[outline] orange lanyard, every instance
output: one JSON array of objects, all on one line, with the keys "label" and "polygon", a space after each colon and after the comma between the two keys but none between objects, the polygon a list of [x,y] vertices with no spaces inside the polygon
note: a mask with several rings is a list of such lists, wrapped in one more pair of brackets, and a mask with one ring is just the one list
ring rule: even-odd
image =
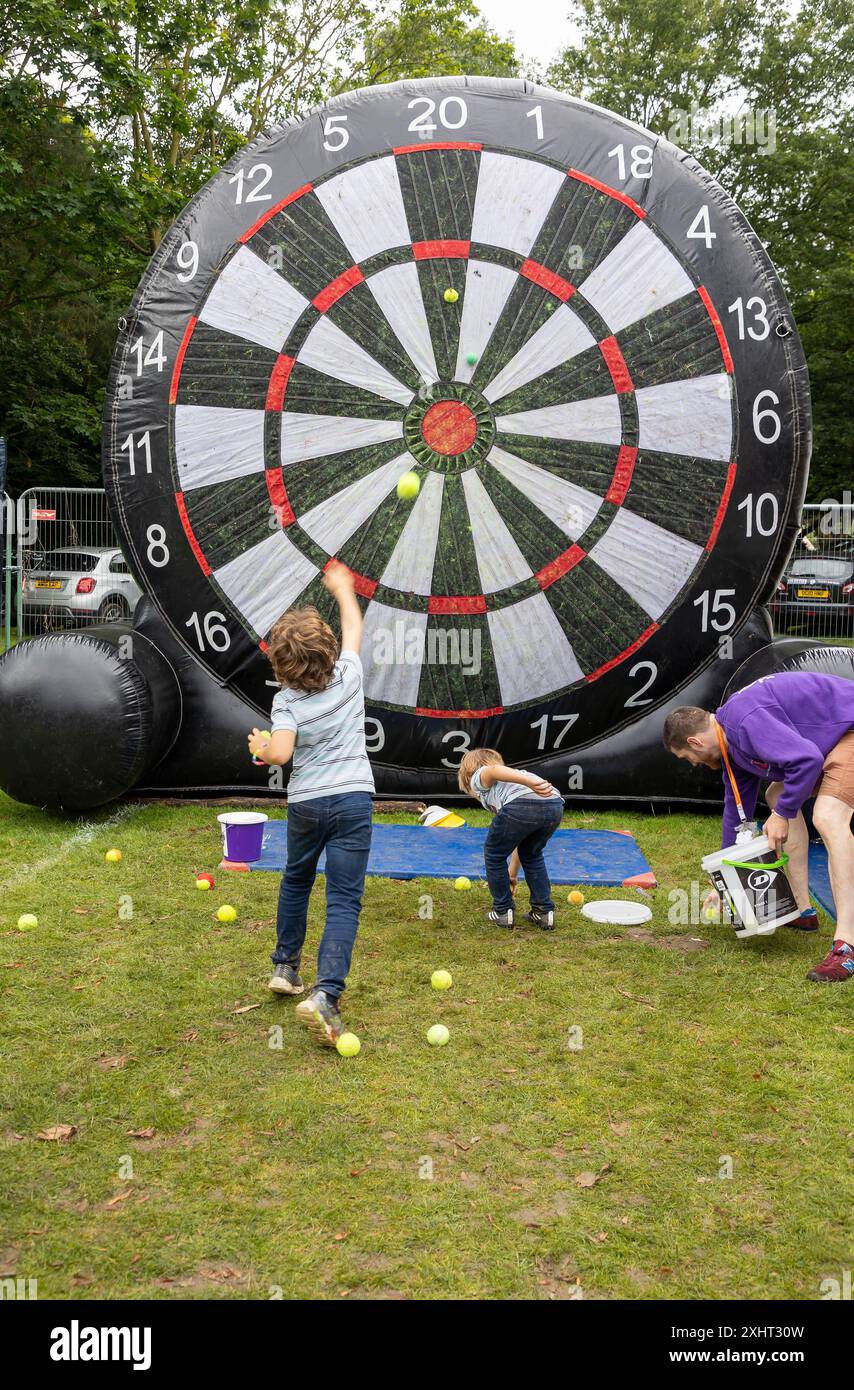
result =
[{"label": "orange lanyard", "polygon": [[718,742],[725,767],[732,789],[741,824],[743,825],[747,823],[741,798],[737,783],[734,776],[728,753],[726,736],[724,731],[716,721],[715,726]]}]

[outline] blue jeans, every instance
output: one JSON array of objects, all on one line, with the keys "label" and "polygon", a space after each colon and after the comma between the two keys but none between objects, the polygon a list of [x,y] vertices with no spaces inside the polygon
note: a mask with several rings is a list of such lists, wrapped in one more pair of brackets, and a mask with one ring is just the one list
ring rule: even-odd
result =
[{"label": "blue jeans", "polygon": [[514,799],[496,814],[485,843],[485,862],[487,879],[495,911],[508,912],[513,903],[507,861],[513,850],[517,849],[529,890],[531,905],[546,911],[554,910],[550,883],[543,852],[545,845],[560,824],[563,813],[563,802],[554,798],[544,798],[533,795]]},{"label": "blue jeans", "polygon": [[326,922],[319,948],[315,986],[337,1000],[344,990],[357,931],[372,831],[372,797],[367,791],[320,797],[289,804],[287,827],[287,862],[280,889],[277,923],[277,945],[272,957],[274,965],[289,964],[298,969],[307,927],[308,904],[321,852],[326,849]]}]

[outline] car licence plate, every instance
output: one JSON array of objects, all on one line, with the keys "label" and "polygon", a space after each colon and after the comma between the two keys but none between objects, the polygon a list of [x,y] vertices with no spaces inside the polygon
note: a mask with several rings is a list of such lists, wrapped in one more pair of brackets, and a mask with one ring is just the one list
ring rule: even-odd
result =
[{"label": "car licence plate", "polygon": [[818,599],[827,599],[829,596],[829,590],[816,588],[797,588],[797,598]]},{"label": "car licence plate", "polygon": [[35,580],[35,587],[38,589],[52,589],[57,590],[62,587],[62,582],[58,580]]}]

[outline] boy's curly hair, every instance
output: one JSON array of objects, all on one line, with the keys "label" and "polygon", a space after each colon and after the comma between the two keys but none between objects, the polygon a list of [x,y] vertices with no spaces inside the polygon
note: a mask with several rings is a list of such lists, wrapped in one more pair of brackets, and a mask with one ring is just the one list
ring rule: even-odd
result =
[{"label": "boy's curly hair", "polygon": [[274,625],[270,635],[267,655],[279,684],[311,693],[326,690],[339,654],[338,642],[333,632],[314,607],[287,611]]},{"label": "boy's curly hair", "polygon": [[465,753],[461,761],[458,776],[458,784],[461,790],[467,794],[471,794],[471,782],[476,770],[489,764],[499,764],[503,762],[501,755],[495,750],[490,748],[475,748]]}]

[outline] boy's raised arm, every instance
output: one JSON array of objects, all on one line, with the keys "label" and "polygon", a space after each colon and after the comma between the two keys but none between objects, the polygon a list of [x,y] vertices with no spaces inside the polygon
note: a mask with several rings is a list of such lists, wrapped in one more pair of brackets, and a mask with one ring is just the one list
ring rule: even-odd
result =
[{"label": "boy's raised arm", "polygon": [[323,577],[324,585],[338,603],[341,622],[341,649],[359,653],[362,638],[363,622],[362,614],[356,597],[352,573],[346,566],[334,560],[325,571]]}]

